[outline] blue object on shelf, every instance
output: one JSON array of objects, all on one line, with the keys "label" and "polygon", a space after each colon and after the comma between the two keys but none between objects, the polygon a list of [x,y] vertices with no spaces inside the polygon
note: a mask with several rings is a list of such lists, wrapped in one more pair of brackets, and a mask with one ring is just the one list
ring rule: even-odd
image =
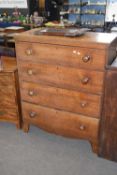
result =
[{"label": "blue object on shelf", "polygon": [[13,26],[19,26],[19,24],[8,22],[0,22],[0,28],[3,28]]}]

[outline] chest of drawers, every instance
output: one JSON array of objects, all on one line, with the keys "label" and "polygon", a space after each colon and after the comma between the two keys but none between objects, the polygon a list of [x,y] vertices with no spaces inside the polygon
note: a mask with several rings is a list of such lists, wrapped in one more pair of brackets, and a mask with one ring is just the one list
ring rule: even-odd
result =
[{"label": "chest of drawers", "polygon": [[23,118],[24,131],[28,131],[30,123],[36,125],[43,129],[52,133],[59,134],[64,136],[77,138],[86,139],[90,141],[92,145],[93,151],[98,152],[99,141],[98,137],[100,122],[101,117],[102,119],[102,110],[103,106],[104,92],[106,69],[106,65],[111,64],[116,55],[116,43],[117,41],[115,35],[104,34],[98,33],[88,33],[81,37],[77,38],[58,37],[50,36],[35,36],[34,34],[35,30],[31,30],[20,35],[16,37],[16,50],[20,84]]},{"label": "chest of drawers", "polygon": [[0,74],[0,121],[4,121],[11,122],[15,124],[16,124],[17,128],[20,128],[21,122],[21,112],[20,105],[19,90],[18,75],[16,63],[16,59],[15,58],[7,57],[1,57]]}]

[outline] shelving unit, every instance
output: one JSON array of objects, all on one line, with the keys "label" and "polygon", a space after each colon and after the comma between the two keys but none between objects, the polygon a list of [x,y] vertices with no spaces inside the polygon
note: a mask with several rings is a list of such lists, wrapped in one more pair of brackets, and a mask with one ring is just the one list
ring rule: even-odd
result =
[{"label": "shelving unit", "polygon": [[[105,25],[105,20],[106,8],[107,0],[100,0],[100,1],[98,0],[96,3],[96,0],[95,1],[93,0],[89,0],[91,1],[87,1],[87,3],[85,6],[81,6],[81,26],[83,27],[87,27],[92,29],[93,30],[100,31],[104,31]],[[87,0],[82,0],[82,2],[86,2],[86,1]]]},{"label": "shelving unit", "polygon": [[82,27],[92,28],[90,29],[95,30],[103,31],[105,27],[105,18],[106,10],[107,0],[87,0],[66,0],[63,5],[63,7],[61,11],[61,15],[65,16],[63,17],[69,20],[73,22],[73,23],[78,24]]},{"label": "shelving unit", "polygon": [[80,23],[80,19],[81,9],[81,0],[65,0],[63,4],[63,8],[61,9],[61,13],[60,14],[64,16],[64,19],[66,19],[74,23]]}]

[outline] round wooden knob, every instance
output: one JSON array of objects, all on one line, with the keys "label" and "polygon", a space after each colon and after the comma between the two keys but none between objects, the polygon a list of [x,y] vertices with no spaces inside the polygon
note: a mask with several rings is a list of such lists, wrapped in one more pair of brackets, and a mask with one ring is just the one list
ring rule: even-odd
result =
[{"label": "round wooden knob", "polygon": [[89,78],[88,77],[84,77],[81,81],[83,85],[84,83],[84,85],[87,84],[89,82]]},{"label": "round wooden knob", "polygon": [[26,72],[28,72],[28,75],[33,75],[33,71],[30,69]]},{"label": "round wooden knob", "polygon": [[35,91],[31,90],[27,93],[31,96],[34,96],[34,92]]},{"label": "round wooden knob", "polygon": [[82,108],[85,108],[86,107],[88,103],[85,101],[83,102],[80,103],[80,104]]},{"label": "round wooden knob", "polygon": [[84,129],[85,131],[85,126],[84,125],[80,125],[79,129],[83,131]]},{"label": "round wooden knob", "polygon": [[26,55],[30,56],[30,54],[31,56],[33,52],[32,49],[30,49],[30,48],[26,50]]},{"label": "round wooden knob", "polygon": [[36,117],[36,112],[31,112],[30,111],[29,116],[32,118]]},{"label": "round wooden knob", "polygon": [[87,56],[82,57],[83,62],[86,63],[89,61],[90,61],[91,57],[87,55]]}]

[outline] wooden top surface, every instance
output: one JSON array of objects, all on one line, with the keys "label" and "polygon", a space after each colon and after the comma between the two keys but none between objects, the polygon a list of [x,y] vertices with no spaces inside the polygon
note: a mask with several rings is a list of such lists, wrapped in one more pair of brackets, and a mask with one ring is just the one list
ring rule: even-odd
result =
[{"label": "wooden top surface", "polygon": [[103,49],[108,48],[109,45],[117,38],[117,34],[113,33],[102,33],[90,32],[86,32],[83,36],[75,37],[56,36],[38,35],[34,35],[34,31],[35,32],[39,30],[37,27],[36,29],[28,30],[30,31],[22,32],[22,33],[15,36],[15,40],[16,42],[18,41],[31,42],[35,42],[47,44],[56,44],[70,46],[78,46],[92,48],[96,48]]}]

